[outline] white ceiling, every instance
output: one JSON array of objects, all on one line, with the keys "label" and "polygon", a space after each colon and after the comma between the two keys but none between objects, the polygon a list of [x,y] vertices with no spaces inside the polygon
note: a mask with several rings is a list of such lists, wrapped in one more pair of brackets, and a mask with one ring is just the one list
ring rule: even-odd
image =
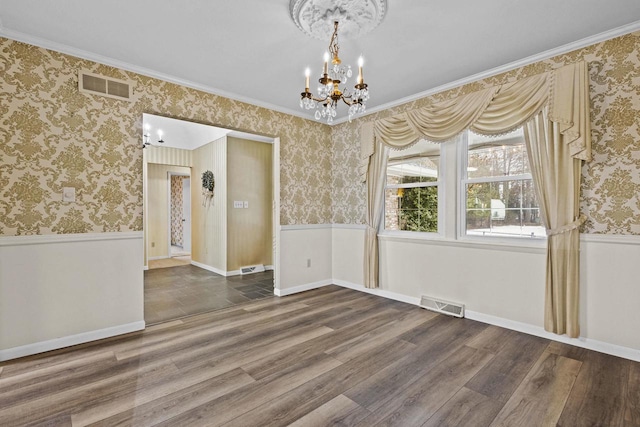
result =
[{"label": "white ceiling", "polygon": [[[310,66],[314,76],[319,74],[323,54],[329,44],[303,35],[289,17],[289,0],[172,0],[0,0],[0,35],[68,53],[300,116],[311,115],[299,108],[299,94],[304,88],[304,68]],[[437,90],[472,76],[476,78],[562,51],[640,29],[640,0],[538,0],[529,2],[513,0],[389,0],[388,12],[384,21],[371,33],[357,40],[341,39],[341,59],[354,67],[361,52],[366,57],[365,77],[371,92],[368,110],[373,111]],[[339,108],[343,120],[347,108]]]},{"label": "white ceiling", "polygon": [[[203,145],[221,138],[226,135],[233,137],[261,142],[269,143],[273,142],[273,138],[266,137],[197,123],[155,115],[143,113],[143,128],[149,135],[149,142],[154,146],[178,148],[189,150],[193,150]],[[161,131],[163,143],[159,143],[159,131]]]}]

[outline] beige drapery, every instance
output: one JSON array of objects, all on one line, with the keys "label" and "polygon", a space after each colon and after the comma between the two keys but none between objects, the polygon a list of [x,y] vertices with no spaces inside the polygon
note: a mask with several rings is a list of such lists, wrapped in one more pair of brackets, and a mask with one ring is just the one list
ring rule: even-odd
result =
[{"label": "beige drapery", "polygon": [[384,203],[384,190],[389,148],[378,143],[375,147],[374,153],[370,156],[367,177],[367,198],[368,204],[366,218],[366,227],[364,257],[364,285],[368,288],[378,288],[378,277],[379,269],[378,265],[379,255],[377,234],[384,216],[384,211],[382,207]]},{"label": "beige drapery", "polygon": [[545,302],[545,330],[559,334],[566,334],[572,337],[579,337],[578,303],[579,299],[579,227],[585,218],[579,215],[579,194],[582,161],[571,156],[569,144],[564,143],[559,124],[549,121],[546,109],[526,124],[524,128],[528,154],[542,218],[547,229],[547,260]]},{"label": "beige drapery", "polygon": [[[563,163],[560,169],[570,164],[572,177],[579,161],[573,159],[591,160],[591,145],[589,119],[588,74],[586,63],[582,61],[555,70],[503,85],[490,88],[387,118],[375,121],[373,125],[373,132],[365,131],[361,132],[362,166],[365,162],[366,150],[373,143],[375,152],[381,152],[378,147],[385,145],[393,149],[406,149],[422,138],[435,142],[443,142],[468,129],[480,134],[493,135],[505,133],[523,125],[535,116],[538,123],[548,120],[547,127],[558,133],[558,138],[552,138],[552,145],[565,144],[568,148],[569,157],[559,156]],[[575,291],[561,291],[558,286],[566,286],[567,277],[578,268],[579,256],[579,239],[575,237],[575,244],[570,247],[561,246],[566,249],[566,256],[562,261],[556,258],[557,251],[548,249],[547,268],[547,287],[545,317],[545,328],[558,334],[567,331],[572,337],[579,332],[577,321],[577,276],[575,281]],[[372,258],[365,261],[365,282],[368,287],[377,287],[378,283],[367,269],[377,263],[378,256],[377,251],[369,252],[370,248],[378,248],[369,241],[378,237],[368,228],[365,238],[365,258]],[[563,230],[566,236],[578,236],[577,227],[567,231],[565,227],[573,227],[577,218],[571,212],[566,215],[557,215],[557,224],[548,222],[543,216],[546,227],[552,231]],[[566,194],[579,195],[579,176],[577,181],[560,179],[559,184],[570,186]],[[546,191],[545,172],[541,171],[533,175],[537,187]],[[367,177],[376,176],[383,172],[372,173],[371,168],[382,163],[369,160],[372,156],[367,161],[369,168]],[[375,218],[376,203],[368,203],[367,218]],[[540,144],[540,138],[528,137],[528,145]],[[371,190],[380,183],[367,182],[368,195],[372,194]],[[536,135],[545,135],[544,141],[549,132],[540,129]],[[560,205],[548,206],[549,210],[566,208]],[[539,117],[541,112],[548,107],[548,116]],[[563,197],[563,189],[557,189],[556,197]],[[552,237],[549,241],[554,243],[565,238]],[[531,167],[541,169],[533,160]],[[528,135],[535,135],[528,125]],[[564,218],[572,215],[567,223]],[[539,184],[538,179],[543,180],[545,184]],[[548,157],[541,157],[545,163]],[[566,307],[572,307],[569,314]]]}]

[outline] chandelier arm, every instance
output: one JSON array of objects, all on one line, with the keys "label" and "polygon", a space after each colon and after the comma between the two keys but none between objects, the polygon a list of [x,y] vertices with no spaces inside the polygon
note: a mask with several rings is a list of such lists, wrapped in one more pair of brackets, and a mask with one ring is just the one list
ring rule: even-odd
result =
[{"label": "chandelier arm", "polygon": [[327,101],[327,100],[331,98],[327,96],[328,97],[322,98],[318,98],[312,95],[311,98],[314,101],[319,103],[323,103]]},{"label": "chandelier arm", "polygon": [[343,102],[347,105],[350,106],[354,104],[359,103],[355,100],[350,100],[351,96],[347,96],[349,97],[342,97]]}]

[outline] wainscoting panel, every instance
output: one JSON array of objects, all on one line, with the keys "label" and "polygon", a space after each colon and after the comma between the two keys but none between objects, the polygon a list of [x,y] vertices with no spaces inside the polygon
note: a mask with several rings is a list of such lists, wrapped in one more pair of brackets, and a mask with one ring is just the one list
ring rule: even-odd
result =
[{"label": "wainscoting panel", "polygon": [[111,233],[12,237],[0,238],[0,360],[18,357],[144,328],[143,307],[142,232],[128,232],[124,233]]}]

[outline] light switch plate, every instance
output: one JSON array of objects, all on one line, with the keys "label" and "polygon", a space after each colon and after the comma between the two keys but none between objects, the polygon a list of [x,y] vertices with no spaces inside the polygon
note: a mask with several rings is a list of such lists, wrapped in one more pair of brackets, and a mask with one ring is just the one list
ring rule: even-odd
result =
[{"label": "light switch plate", "polygon": [[76,198],[75,197],[75,188],[73,187],[63,187],[62,201],[65,202],[75,202]]},{"label": "light switch plate", "polygon": [[241,201],[234,201],[234,203],[233,207],[236,208],[243,208],[243,202]]},{"label": "light switch plate", "polygon": [[249,208],[249,202],[247,201],[242,202],[244,203],[244,208],[246,208],[244,209]]}]

